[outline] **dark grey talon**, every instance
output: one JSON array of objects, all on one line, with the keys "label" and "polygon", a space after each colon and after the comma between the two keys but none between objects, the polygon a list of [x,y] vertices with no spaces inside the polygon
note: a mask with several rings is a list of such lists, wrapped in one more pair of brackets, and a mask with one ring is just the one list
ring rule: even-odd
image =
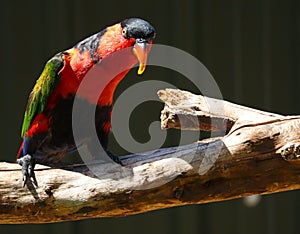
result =
[{"label": "dark grey talon", "polygon": [[123,166],[122,161],[121,163],[120,157],[115,155],[111,152],[107,150],[106,152],[109,157],[115,162],[121,165],[122,166]]},{"label": "dark grey talon", "polygon": [[38,186],[38,184],[35,176],[34,169],[36,163],[32,156],[27,154],[21,158],[17,159],[17,163],[22,166],[23,184],[23,186],[24,188],[30,178],[32,178],[34,185]]}]

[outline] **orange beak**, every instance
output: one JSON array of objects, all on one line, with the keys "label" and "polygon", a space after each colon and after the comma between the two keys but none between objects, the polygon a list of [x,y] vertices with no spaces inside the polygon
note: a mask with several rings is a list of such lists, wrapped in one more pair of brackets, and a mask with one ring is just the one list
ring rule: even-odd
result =
[{"label": "orange beak", "polygon": [[147,61],[148,53],[148,43],[144,41],[140,42],[136,42],[133,48],[134,55],[136,56],[139,62],[138,76],[139,75],[141,75],[145,70]]}]

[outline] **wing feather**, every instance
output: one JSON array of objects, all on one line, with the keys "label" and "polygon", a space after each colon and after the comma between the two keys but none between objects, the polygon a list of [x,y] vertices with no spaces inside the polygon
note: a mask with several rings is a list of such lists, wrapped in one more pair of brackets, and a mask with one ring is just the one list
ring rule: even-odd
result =
[{"label": "wing feather", "polygon": [[59,82],[61,77],[59,73],[62,68],[63,68],[64,64],[63,53],[58,53],[46,63],[44,69],[36,83],[30,95],[25,112],[24,117],[22,128],[21,137],[23,137],[28,130],[35,116],[44,111],[48,101],[48,99],[52,92]]}]

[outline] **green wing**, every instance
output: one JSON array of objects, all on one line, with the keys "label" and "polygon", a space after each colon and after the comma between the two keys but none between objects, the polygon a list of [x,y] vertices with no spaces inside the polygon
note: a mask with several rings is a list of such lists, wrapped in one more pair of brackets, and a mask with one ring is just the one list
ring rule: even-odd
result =
[{"label": "green wing", "polygon": [[35,116],[42,112],[45,108],[47,104],[48,99],[52,92],[54,88],[58,83],[60,79],[59,71],[63,68],[64,64],[63,53],[58,53],[46,63],[44,69],[36,83],[29,97],[28,103],[26,108],[23,122],[22,129],[21,137],[23,138],[25,133],[27,132]]}]

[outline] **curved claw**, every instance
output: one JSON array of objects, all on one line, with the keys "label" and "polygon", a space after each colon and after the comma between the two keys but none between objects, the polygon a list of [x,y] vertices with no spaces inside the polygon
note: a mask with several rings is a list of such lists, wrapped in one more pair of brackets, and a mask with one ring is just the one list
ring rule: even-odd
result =
[{"label": "curved claw", "polygon": [[30,178],[32,178],[34,185],[38,186],[38,184],[35,176],[34,169],[35,165],[35,161],[32,157],[32,156],[27,154],[23,157],[17,160],[17,163],[22,166],[23,182],[23,188],[26,185]]},{"label": "curved claw", "polygon": [[119,157],[115,155],[111,152],[107,150],[106,152],[111,159],[116,163],[121,164],[119,165],[123,166],[122,162]]}]

